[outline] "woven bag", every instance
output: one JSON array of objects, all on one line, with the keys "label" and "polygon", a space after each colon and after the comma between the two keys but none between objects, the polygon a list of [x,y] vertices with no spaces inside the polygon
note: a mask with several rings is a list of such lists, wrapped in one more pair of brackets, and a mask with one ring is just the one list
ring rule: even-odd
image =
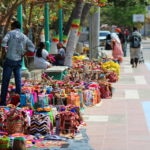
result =
[{"label": "woven bag", "polygon": [[30,134],[34,134],[38,133],[42,134],[51,133],[53,127],[52,123],[48,114],[44,114],[40,113],[39,114],[35,114],[31,117],[31,121],[30,132],[29,130]]},{"label": "woven bag", "polygon": [[16,109],[10,109],[10,111],[6,114],[5,125],[6,129],[5,129],[8,134],[20,133],[24,133],[25,125],[25,118],[22,113],[22,112]]}]

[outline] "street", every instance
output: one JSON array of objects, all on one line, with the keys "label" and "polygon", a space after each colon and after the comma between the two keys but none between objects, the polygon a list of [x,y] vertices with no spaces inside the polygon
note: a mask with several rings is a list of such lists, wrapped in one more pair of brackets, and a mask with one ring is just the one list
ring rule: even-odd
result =
[{"label": "street", "polygon": [[145,63],[139,64],[137,68],[132,68],[130,64],[129,49],[127,53],[127,57],[124,57],[124,61],[121,65],[121,71],[120,78],[118,82],[112,84],[115,89],[113,93],[113,97],[110,99],[102,99],[101,103],[94,107],[86,108],[84,115],[85,120],[87,123],[87,133],[89,137],[89,142],[94,150],[150,150],[150,74],[149,76],[150,70],[150,40],[142,40],[144,59],[145,57]]}]

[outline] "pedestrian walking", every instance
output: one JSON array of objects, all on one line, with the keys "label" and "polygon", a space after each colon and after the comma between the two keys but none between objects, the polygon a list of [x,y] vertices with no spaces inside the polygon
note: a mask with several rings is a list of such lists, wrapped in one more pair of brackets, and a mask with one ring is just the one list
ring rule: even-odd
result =
[{"label": "pedestrian walking", "polygon": [[135,67],[136,68],[138,64],[139,59],[141,52],[141,43],[142,37],[140,33],[138,31],[136,27],[133,27],[133,31],[130,36],[129,38],[130,46],[130,62],[133,68]]},{"label": "pedestrian walking", "polygon": [[111,36],[111,40],[112,38],[111,42],[112,52],[113,59],[119,63],[122,62],[123,58],[123,54],[121,42],[117,34],[116,33],[112,33]]},{"label": "pedestrian walking", "polygon": [[[1,89],[1,97],[0,104],[1,106],[5,106],[7,104],[6,99],[9,84],[12,73],[14,74],[15,82],[15,90],[16,94],[20,94],[21,92],[21,75],[22,59],[26,52],[28,50],[32,52],[34,52],[35,48],[34,44],[32,42],[26,35],[21,32],[21,25],[18,21],[14,21],[11,25],[11,31],[10,31],[6,34],[2,40],[2,48],[3,52],[6,52],[5,58],[3,66],[2,82]],[[7,46],[7,50],[5,49]]]},{"label": "pedestrian walking", "polygon": [[127,54],[126,55],[127,48],[127,44],[125,39],[125,35],[124,34],[120,28],[116,28],[115,30],[117,33],[121,42],[122,48],[124,55],[125,58]]},{"label": "pedestrian walking", "polygon": [[51,67],[52,65],[50,62],[49,58],[47,57],[49,57],[49,53],[48,52],[45,48],[45,46],[44,42],[40,42],[38,45],[34,58],[34,66],[37,68],[42,69],[46,69]]}]

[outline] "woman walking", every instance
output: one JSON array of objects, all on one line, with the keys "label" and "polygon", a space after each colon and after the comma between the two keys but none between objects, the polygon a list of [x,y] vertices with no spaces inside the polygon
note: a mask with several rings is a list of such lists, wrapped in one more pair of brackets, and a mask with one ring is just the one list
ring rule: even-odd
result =
[{"label": "woman walking", "polygon": [[122,62],[123,56],[123,52],[121,42],[117,34],[116,33],[112,33],[111,36],[111,40],[112,38],[111,42],[112,52],[113,59],[119,63]]}]

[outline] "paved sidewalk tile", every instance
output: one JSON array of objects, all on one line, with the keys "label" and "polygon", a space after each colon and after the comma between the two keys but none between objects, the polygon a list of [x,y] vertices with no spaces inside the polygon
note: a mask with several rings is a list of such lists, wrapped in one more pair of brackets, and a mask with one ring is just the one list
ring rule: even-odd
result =
[{"label": "paved sidewalk tile", "polygon": [[139,64],[137,68],[132,68],[130,64],[130,58],[126,57],[121,65],[121,69],[120,78],[118,82],[111,85],[115,88],[112,99],[102,99],[101,103],[97,106],[90,108],[85,109],[85,120],[87,120],[87,133],[89,137],[90,141],[89,141],[94,150],[150,150],[150,75],[149,77],[150,71],[150,65],[148,55],[150,56],[150,52],[148,50],[143,52],[148,59],[147,59],[145,64]]}]

